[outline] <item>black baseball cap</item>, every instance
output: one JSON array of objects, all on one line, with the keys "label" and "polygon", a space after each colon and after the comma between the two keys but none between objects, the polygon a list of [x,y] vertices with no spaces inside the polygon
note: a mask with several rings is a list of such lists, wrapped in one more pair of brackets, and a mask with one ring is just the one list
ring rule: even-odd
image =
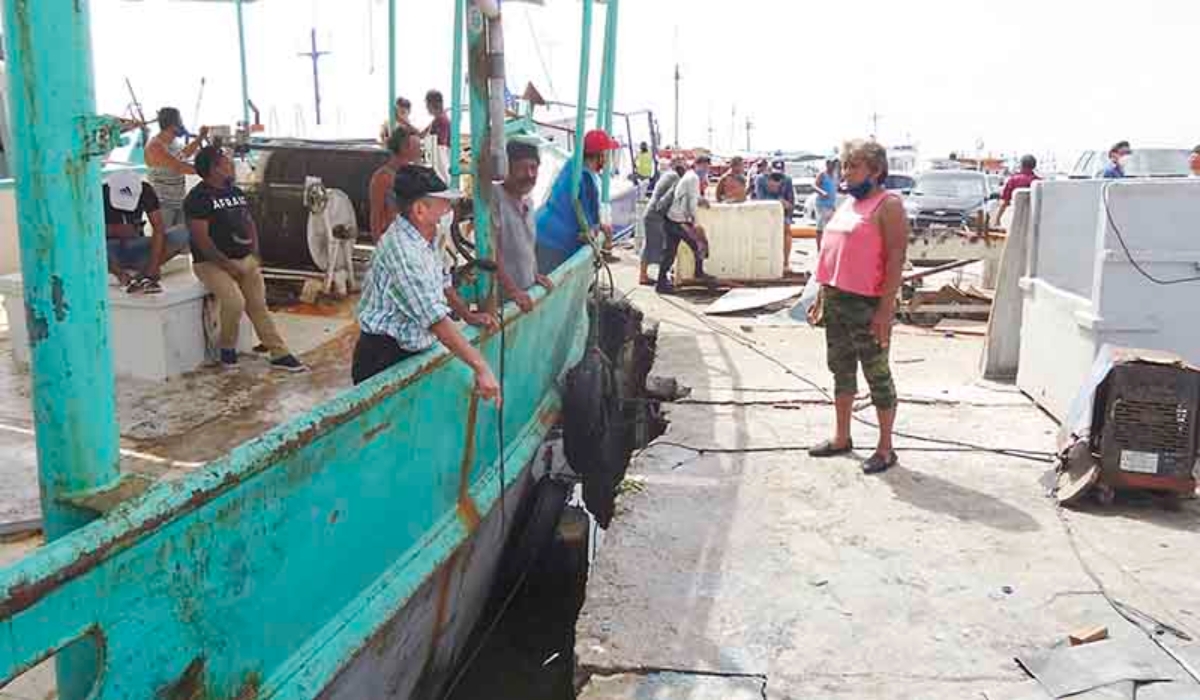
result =
[{"label": "black baseball cap", "polygon": [[465,196],[461,191],[451,189],[436,173],[432,168],[415,165],[407,165],[397,171],[394,181],[394,193],[399,200],[409,202],[428,197],[450,200],[459,200]]}]

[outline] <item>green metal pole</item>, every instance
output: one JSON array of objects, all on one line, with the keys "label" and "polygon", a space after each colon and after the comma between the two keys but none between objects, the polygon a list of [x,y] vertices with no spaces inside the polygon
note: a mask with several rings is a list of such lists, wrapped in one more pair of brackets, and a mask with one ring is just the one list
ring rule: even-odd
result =
[{"label": "green metal pole", "polygon": [[[493,183],[497,176],[491,156],[490,104],[488,91],[489,75],[489,61],[486,30],[487,22],[476,1],[472,1],[466,9],[466,22],[468,53],[468,85],[470,98],[471,152],[472,165],[476,255],[480,260],[491,259],[491,206]],[[477,278],[475,293],[478,301],[486,300],[488,293],[489,275],[481,271]]]},{"label": "green metal pole", "polygon": [[[91,521],[93,514],[70,505],[69,498],[114,486],[119,479],[119,453],[114,374],[108,332],[108,309],[99,158],[117,142],[115,132],[103,129],[95,111],[88,0],[4,0],[4,24],[8,29],[8,74],[14,148],[9,150],[15,183],[26,321],[31,351],[31,379],[44,530],[48,540],[56,540]],[[58,693],[65,700],[84,699],[97,675],[96,645],[85,641],[63,650],[58,656]]]},{"label": "green metal pole", "polygon": [[243,7],[243,0],[236,0],[236,8],[240,57],[241,79],[242,114],[243,122],[248,130],[251,124],[250,119],[248,76]]},{"label": "green metal pole", "polygon": [[396,125],[395,106],[397,94],[397,42],[396,29],[397,15],[396,0],[388,0],[388,111],[388,123],[393,129]]},{"label": "green metal pole", "polygon": [[[619,0],[608,0],[606,20],[604,53],[603,58],[603,76],[601,88],[601,110],[598,118],[604,130],[611,135],[613,128],[613,114],[614,110],[619,10]],[[612,163],[610,159],[604,171],[602,179],[601,202],[610,202],[610,190],[612,170]]]},{"label": "green metal pole", "polygon": [[451,136],[449,150],[451,186],[455,188],[459,187],[461,178],[461,130],[463,91],[462,87],[463,63],[463,36],[464,6],[468,0],[454,0],[455,5],[451,89]]},{"label": "green metal pole", "polygon": [[588,95],[593,13],[593,0],[582,0],[583,10],[580,66],[575,136],[575,147],[573,156],[572,191],[577,199],[583,172],[583,145],[588,107]]}]

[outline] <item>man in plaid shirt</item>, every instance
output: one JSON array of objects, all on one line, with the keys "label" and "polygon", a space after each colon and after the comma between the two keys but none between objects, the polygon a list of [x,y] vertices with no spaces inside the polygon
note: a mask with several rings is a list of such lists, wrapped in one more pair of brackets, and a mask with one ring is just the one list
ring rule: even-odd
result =
[{"label": "man in plaid shirt", "polygon": [[[464,195],[450,189],[429,167],[410,165],[397,170],[394,187],[400,213],[378,245],[364,285],[358,311],[361,334],[354,352],[352,375],[355,384],[361,383],[408,357],[421,353],[439,341],[475,371],[476,391],[482,398],[500,400],[500,386],[481,354],[467,341],[451,318],[452,303],[447,296],[447,285],[440,257],[433,246],[439,221],[451,211],[452,202]],[[493,316],[464,309],[457,310],[470,323],[494,329],[498,324]]]}]

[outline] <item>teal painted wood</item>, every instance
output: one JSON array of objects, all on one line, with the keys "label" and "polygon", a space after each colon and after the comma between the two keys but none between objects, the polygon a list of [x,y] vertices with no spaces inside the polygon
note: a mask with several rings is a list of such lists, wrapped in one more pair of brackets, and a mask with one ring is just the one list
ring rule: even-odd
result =
[{"label": "teal painted wood", "polygon": [[[92,513],[69,505],[66,499],[114,485],[119,477],[118,430],[115,413],[115,384],[109,339],[99,157],[117,144],[113,124],[105,128],[95,113],[88,2],[81,0],[5,0],[4,24],[8,29],[8,68],[11,129],[16,148],[9,150],[14,177],[27,324],[31,349],[32,396],[45,533],[53,541],[91,521]],[[70,700],[82,699],[96,672],[96,648],[85,641],[63,651],[58,663],[60,697]]]},{"label": "teal painted wood", "polygon": [[451,187],[459,188],[461,180],[461,128],[463,93],[463,36],[464,8],[467,0],[454,0],[454,26],[451,80],[451,137],[449,153],[451,181]]},{"label": "teal painted wood", "polygon": [[243,4],[243,0],[235,0],[239,47],[241,82],[241,90],[243,123],[249,128],[250,124],[250,103],[248,83],[248,70],[246,50]]},{"label": "teal painted wood", "polygon": [[389,127],[396,127],[395,106],[397,95],[397,0],[388,0],[388,107],[387,112]]},{"label": "teal painted wood", "polygon": [[[93,698],[313,698],[359,653],[380,628],[468,537],[470,528],[459,514],[463,464],[478,512],[489,513],[500,491],[497,409],[481,402],[473,426],[469,420],[473,381],[470,369],[440,349],[410,360],[302,417],[232,451],[228,456],[180,482],[160,484],[141,497],[0,572],[0,685],[89,629],[101,640],[104,668]],[[512,481],[538,447],[559,404],[555,385],[561,373],[582,356],[586,334],[584,306],[592,276],[590,251],[583,250],[555,273],[555,291],[533,290],[536,307],[526,315],[507,308],[505,423],[507,478]],[[490,336],[480,343],[490,363],[498,367],[499,336]],[[173,695],[188,677],[195,681],[191,695]],[[417,628],[405,632],[424,638],[433,630]]]},{"label": "teal painted wood", "polygon": [[4,3],[8,40],[12,129],[16,147],[12,151],[26,308],[32,356],[33,399],[47,536],[54,539],[87,522],[86,515],[61,503],[64,496],[89,492],[112,484],[119,474],[114,380],[108,334],[103,225],[100,206],[99,123],[95,117],[87,2],[68,0],[9,0]]}]

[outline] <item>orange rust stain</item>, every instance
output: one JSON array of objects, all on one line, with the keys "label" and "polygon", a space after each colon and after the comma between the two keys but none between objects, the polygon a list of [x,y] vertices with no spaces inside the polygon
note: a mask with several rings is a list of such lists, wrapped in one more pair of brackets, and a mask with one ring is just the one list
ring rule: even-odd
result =
[{"label": "orange rust stain", "polygon": [[428,654],[424,666],[427,672],[435,662],[439,641],[444,630],[448,614],[450,591],[450,586],[459,556],[459,550],[452,553],[441,571],[439,580],[433,627]]},{"label": "orange rust stain", "polygon": [[466,442],[460,468],[460,480],[458,494],[457,513],[470,535],[474,533],[480,525],[482,519],[477,506],[470,493],[470,476],[475,454],[475,438],[479,400],[479,396],[473,393],[471,397],[468,410]]}]

